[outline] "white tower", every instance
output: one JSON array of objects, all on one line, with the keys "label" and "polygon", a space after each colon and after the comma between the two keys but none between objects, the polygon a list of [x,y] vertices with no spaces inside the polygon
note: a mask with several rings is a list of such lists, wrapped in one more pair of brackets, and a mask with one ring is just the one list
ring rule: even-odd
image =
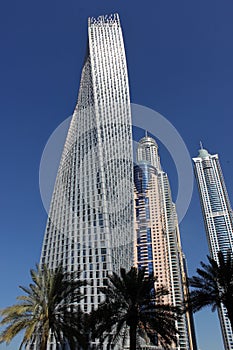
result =
[{"label": "white tower", "polygon": [[133,166],[130,100],[128,78],[124,46],[119,16],[115,14],[111,16],[102,16],[88,20],[88,51],[82,72],[78,100],[69,129],[58,171],[50,208],[41,257],[41,263],[47,263],[52,269],[62,262],[64,269],[71,271],[83,270],[83,277],[91,283],[84,290],[86,296],[81,305],[84,311],[90,312],[101,301],[101,297],[97,292],[97,288],[104,285],[107,274],[113,271],[118,272],[121,266],[129,269],[133,261]]},{"label": "white tower", "polygon": [[[233,228],[232,211],[221,168],[217,154],[211,155],[201,146],[198,157],[194,158],[193,159],[195,166],[195,172],[200,198],[206,233],[210,254],[212,258],[218,261],[218,251],[225,253],[229,250],[233,251]],[[222,307],[218,310],[224,343],[225,350],[233,350],[233,337],[230,322],[227,316],[226,308]]]}]

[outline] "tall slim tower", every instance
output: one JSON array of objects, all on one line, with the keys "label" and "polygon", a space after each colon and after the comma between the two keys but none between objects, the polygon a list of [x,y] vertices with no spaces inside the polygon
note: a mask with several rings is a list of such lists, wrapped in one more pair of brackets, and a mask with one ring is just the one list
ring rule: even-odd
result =
[{"label": "tall slim tower", "polygon": [[[193,158],[196,178],[199,192],[201,205],[210,255],[214,259],[218,262],[218,251],[225,253],[229,250],[233,251],[233,224],[232,211],[221,168],[217,154],[213,155],[210,155],[207,150],[203,149],[201,144],[198,157]],[[233,337],[230,322],[227,317],[226,308],[222,307],[218,310],[224,343],[225,350],[233,350]]]},{"label": "tall slim tower", "polygon": [[[146,136],[139,141],[137,152],[137,164],[134,168],[135,196],[135,229],[136,235],[135,254],[136,264],[140,267],[145,267],[148,274],[152,274],[157,277],[157,286],[165,286],[169,291],[169,295],[164,298],[164,302],[174,305],[181,305],[187,292],[186,287],[186,276],[184,263],[184,259],[181,246],[179,230],[175,205],[172,201],[171,191],[167,174],[162,170],[158,153],[158,146],[154,139]],[[188,313],[176,324],[179,331],[178,346],[178,350],[196,350],[196,345],[195,336],[192,331],[190,315]]]},{"label": "tall slim tower", "polygon": [[122,33],[118,13],[111,16],[101,16],[97,18],[88,18],[88,50],[82,72],[77,104],[72,118],[61,159],[56,179],[45,233],[41,258],[41,263],[47,263],[51,269],[62,263],[64,269],[71,272],[79,270],[83,271],[83,276],[91,283],[84,290],[86,296],[82,302],[83,310],[89,312],[98,305],[102,298],[97,292],[97,288],[104,285],[107,274],[113,271],[118,272],[121,266],[129,269],[133,261],[133,166],[130,100],[127,67]]}]

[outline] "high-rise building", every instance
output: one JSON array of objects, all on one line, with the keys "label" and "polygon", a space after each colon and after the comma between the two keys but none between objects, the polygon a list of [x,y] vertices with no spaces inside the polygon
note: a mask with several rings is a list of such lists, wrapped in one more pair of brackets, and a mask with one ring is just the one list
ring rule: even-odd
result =
[{"label": "high-rise building", "polygon": [[[195,166],[195,172],[200,198],[206,233],[210,254],[212,258],[218,261],[218,252],[221,251],[225,253],[229,250],[233,251],[233,224],[232,211],[222,172],[218,156],[217,154],[211,155],[201,146],[198,157],[194,158],[193,159]],[[230,322],[227,316],[226,308],[222,307],[218,310],[225,349],[226,350],[233,350],[233,337]]]},{"label": "high-rise building", "polygon": [[110,16],[101,16],[97,18],[88,18],[88,48],[82,72],[77,104],[70,125],[60,163],[53,192],[41,256],[41,263],[46,263],[51,269],[62,263],[64,269],[71,272],[79,270],[83,271],[83,278],[89,280],[90,284],[84,288],[85,296],[81,306],[83,310],[89,312],[98,305],[102,298],[98,291],[98,287],[104,285],[108,273],[119,272],[120,267],[130,268],[133,263],[133,187],[133,167],[131,111],[127,67],[122,33],[118,13]]},{"label": "high-rise building", "polygon": [[[148,274],[152,274],[157,277],[157,286],[163,286],[167,288],[169,293],[164,299],[164,303],[169,303],[176,306],[181,305],[187,292],[187,285],[184,261],[184,256],[182,252],[176,209],[172,199],[168,176],[162,169],[156,141],[147,135],[139,141],[137,152],[137,164],[134,168],[135,198],[135,262],[139,268],[143,266]],[[190,314],[186,313],[176,325],[179,331],[178,342],[178,349],[183,350],[196,350],[196,341]]]}]

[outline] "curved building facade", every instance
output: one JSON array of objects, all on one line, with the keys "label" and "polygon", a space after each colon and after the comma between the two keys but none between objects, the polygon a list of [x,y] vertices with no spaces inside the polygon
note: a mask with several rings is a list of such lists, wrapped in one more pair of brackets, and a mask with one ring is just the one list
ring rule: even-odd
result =
[{"label": "curved building facade", "polygon": [[127,68],[122,32],[118,14],[110,16],[101,16],[97,18],[88,18],[88,50],[82,72],[77,104],[70,125],[58,171],[50,208],[41,256],[41,263],[47,263],[52,269],[62,262],[64,269],[71,272],[79,270],[83,271],[83,276],[91,283],[84,290],[86,296],[82,302],[83,310],[89,312],[96,307],[102,299],[97,290],[99,286],[103,286],[108,273],[113,271],[118,272],[121,266],[129,269],[133,262],[133,167],[130,99]]}]

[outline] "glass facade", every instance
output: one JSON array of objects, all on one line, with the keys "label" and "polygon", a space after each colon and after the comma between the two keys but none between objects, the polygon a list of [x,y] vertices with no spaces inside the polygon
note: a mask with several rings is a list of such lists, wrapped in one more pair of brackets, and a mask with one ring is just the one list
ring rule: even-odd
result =
[{"label": "glass facade", "polygon": [[[180,237],[175,206],[172,200],[169,182],[167,174],[162,170],[158,153],[158,147],[154,139],[147,136],[139,141],[137,152],[137,164],[134,168],[135,200],[135,235],[136,237],[135,262],[139,268],[143,266],[148,274],[152,274],[157,277],[156,286],[164,286],[170,291],[169,295],[164,298],[164,302],[176,305],[181,305],[184,299],[185,293],[185,282],[186,276],[183,261],[183,255],[180,242]],[[193,340],[193,333],[190,326],[190,319],[189,314],[185,314],[176,325],[180,333],[178,337],[178,349],[183,350],[196,350]],[[176,348],[175,345],[171,348]]]},{"label": "glass facade", "polygon": [[72,271],[81,270],[84,278],[91,283],[83,289],[85,297],[81,305],[83,310],[89,312],[95,308],[101,300],[101,296],[98,292],[98,287],[104,285],[108,273],[119,272],[120,267],[130,268],[133,263],[133,176],[132,129],[129,88],[125,52],[119,16],[115,14],[111,16],[101,16],[97,18],[88,18],[88,50],[82,72],[77,104],[70,125],[58,171],[49,213],[40,262],[48,264],[50,268],[54,268],[61,262],[65,270]]},{"label": "glass facade", "polygon": [[[218,154],[210,155],[206,149],[199,149],[199,156],[193,159],[195,166],[195,171],[199,192],[203,216],[210,254],[217,262],[218,259],[218,251],[226,252],[230,249],[233,252],[233,224],[232,211],[219,161]],[[233,350],[233,337],[231,329],[230,322],[227,317],[225,308],[221,307],[219,311],[219,315],[223,337],[225,350]]]}]

